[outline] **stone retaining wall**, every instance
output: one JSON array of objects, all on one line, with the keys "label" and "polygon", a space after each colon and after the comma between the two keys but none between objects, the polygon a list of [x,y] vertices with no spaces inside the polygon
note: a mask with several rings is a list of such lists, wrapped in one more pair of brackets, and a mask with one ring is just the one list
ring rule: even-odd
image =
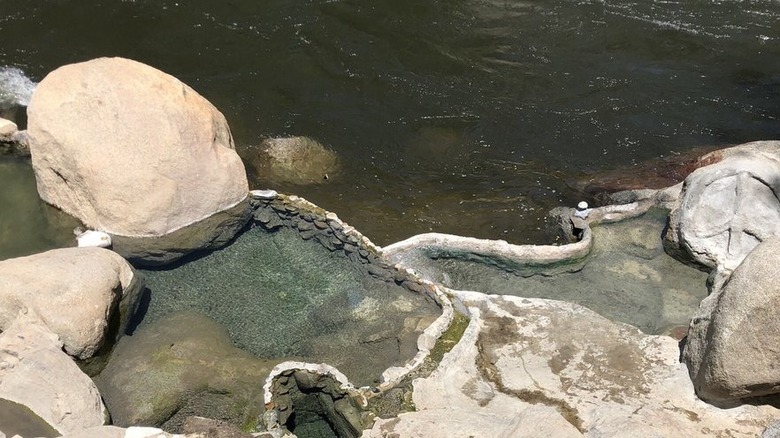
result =
[{"label": "stone retaining wall", "polygon": [[339,398],[347,397],[365,408],[368,399],[395,387],[402,379],[421,365],[453,319],[454,311],[449,297],[439,286],[429,281],[420,279],[413,270],[392,264],[384,257],[382,249],[338,217],[335,213],[329,212],[298,196],[279,194],[272,190],[255,190],[249,193],[253,210],[253,226],[259,226],[270,232],[285,227],[297,230],[303,239],[315,241],[331,251],[340,252],[352,261],[366,266],[367,272],[376,278],[397,284],[412,292],[426,295],[442,308],[442,314],[417,338],[418,353],[402,366],[388,368],[380,378],[380,386],[355,388],[342,373],[335,368],[326,364],[312,364],[300,362],[284,362],[273,368],[264,385],[266,410],[262,421],[268,430],[280,436],[284,433],[282,425],[289,414],[291,403],[288,396],[290,379],[298,372],[326,376],[341,384]]}]

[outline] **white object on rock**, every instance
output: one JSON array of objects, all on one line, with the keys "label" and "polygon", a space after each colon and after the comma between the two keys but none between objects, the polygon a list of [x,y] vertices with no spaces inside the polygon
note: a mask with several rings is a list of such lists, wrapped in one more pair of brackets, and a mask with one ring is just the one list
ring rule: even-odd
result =
[{"label": "white object on rock", "polygon": [[110,235],[104,232],[91,230],[87,230],[76,237],[78,247],[97,247],[106,248],[110,247],[112,243]]},{"label": "white object on rock", "polygon": [[278,194],[275,190],[252,190],[251,189],[250,194],[254,199],[267,199],[271,200],[276,198]]},{"label": "white object on rock", "polygon": [[584,201],[582,201],[578,203],[574,216],[584,219],[587,218],[590,213],[590,211],[588,203]]}]

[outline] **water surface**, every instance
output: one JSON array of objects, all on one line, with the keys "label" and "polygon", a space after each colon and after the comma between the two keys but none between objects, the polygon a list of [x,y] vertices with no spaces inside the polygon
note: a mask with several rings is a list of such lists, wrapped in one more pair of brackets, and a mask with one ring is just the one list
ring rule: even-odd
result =
[{"label": "water surface", "polygon": [[143,271],[151,298],[140,327],[148,326],[177,312],[192,311],[204,314],[226,327],[234,344],[260,358],[279,359],[295,358],[314,363],[324,362],[337,367],[358,385],[376,384],[381,373],[390,366],[401,366],[417,353],[417,336],[441,313],[441,309],[425,296],[368,275],[367,265],[351,261],[342,251],[331,252],[313,240],[303,240],[297,231],[285,228],[272,233],[255,228],[242,234],[228,247],[166,269]]},{"label": "water surface", "polygon": [[478,291],[485,293],[560,300],[580,304],[612,320],[631,324],[650,334],[666,334],[676,328],[687,327],[690,317],[707,294],[706,282],[707,274],[685,265],[665,254],[662,247],[661,234],[666,222],[666,210],[654,209],[641,217],[616,223],[593,226],[593,247],[584,264],[574,262],[568,270],[558,267],[557,272],[534,275],[505,270],[491,265],[454,258],[439,258],[426,260],[417,254],[414,265],[420,271],[454,289]]},{"label": "water surface", "polygon": [[[345,172],[316,185],[298,186],[270,180],[266,175],[251,175],[253,186],[297,193],[338,214],[381,245],[422,232],[435,231],[529,243],[545,241],[539,220],[550,206],[572,205],[584,196],[567,183],[585,172],[633,164],[703,145],[721,145],[780,136],[780,9],[776,0],[668,1],[580,0],[499,1],[483,0],[371,1],[291,0],[211,2],[159,0],[109,1],[43,0],[20,7],[18,1],[0,0],[0,65],[18,68],[36,82],[59,65],[102,56],[124,56],[142,61],[177,76],[204,95],[226,114],[242,156],[251,160],[260,137],[306,134],[330,146],[345,161]],[[3,190],[24,191],[6,173],[0,172]]]}]

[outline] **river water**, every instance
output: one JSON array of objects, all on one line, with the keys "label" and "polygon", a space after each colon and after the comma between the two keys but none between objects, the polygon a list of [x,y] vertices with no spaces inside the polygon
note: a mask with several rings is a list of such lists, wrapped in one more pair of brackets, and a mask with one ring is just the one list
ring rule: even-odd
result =
[{"label": "river water", "polygon": [[[343,159],[343,171],[318,184],[298,186],[251,174],[253,188],[272,188],[301,195],[341,216],[381,246],[420,232],[435,231],[529,243],[545,240],[540,220],[549,207],[574,203],[584,197],[571,184],[585,174],[622,166],[629,175],[633,166],[649,159],[677,154],[698,146],[722,145],[780,137],[780,8],[778,0],[613,0],[593,1],[571,0],[389,0],[359,1],[307,0],[237,0],[218,2],[199,0],[41,0],[34,2],[0,0],[0,111],[25,99],[26,78],[35,82],[60,65],[101,56],[122,56],[145,62],[182,79],[214,103],[227,116],[241,156],[250,157],[262,137],[308,135],[327,145]],[[0,242],[4,254],[18,254],[21,241],[38,239],[26,220],[16,220],[14,211],[30,208],[12,203],[0,206],[0,220],[10,237]],[[29,171],[28,161],[6,159],[0,170],[2,191],[34,194],[26,177],[17,185],[15,174]]]}]

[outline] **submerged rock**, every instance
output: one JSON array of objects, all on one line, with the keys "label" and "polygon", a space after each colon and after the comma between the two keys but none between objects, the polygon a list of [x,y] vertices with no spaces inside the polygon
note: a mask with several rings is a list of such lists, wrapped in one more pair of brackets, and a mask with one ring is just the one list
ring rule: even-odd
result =
[{"label": "submerged rock", "polygon": [[452,239],[464,243],[457,246],[440,239],[419,245],[421,236],[385,248],[385,253],[397,261],[415,269],[420,275],[454,289],[480,291],[484,293],[565,300],[585,306],[613,320],[631,324],[648,333],[656,333],[667,330],[669,326],[687,326],[689,318],[707,292],[705,284],[707,274],[679,263],[664,253],[661,238],[666,216],[665,210],[653,209],[640,217],[620,222],[594,225],[585,238],[593,244],[589,247],[586,240],[573,244],[558,246],[528,246],[512,245],[502,241],[478,241],[481,246],[469,245],[462,238]]},{"label": "submerged rock", "polygon": [[25,406],[2,398],[0,398],[0,437],[17,436],[25,437],[29,436],[50,438],[62,435],[44,420]]},{"label": "submerged rock", "polygon": [[780,238],[775,237],[765,241],[753,250],[733,273],[724,287],[709,297],[691,323],[683,358],[687,364],[698,395],[709,401],[733,401],[744,398],[780,393],[780,371],[776,366],[780,358],[777,348],[780,325],[777,316],[777,310],[780,306],[780,272],[777,268],[780,264]]},{"label": "submerged rock", "polygon": [[95,380],[104,398],[115,425],[126,427],[139,425],[161,427],[169,431],[180,432],[187,418],[194,415],[223,420],[240,428],[256,423],[263,407],[263,383],[274,363],[256,358],[232,345],[227,330],[208,317],[192,312],[183,312],[169,315],[156,323],[141,328],[131,336],[123,338],[117,345],[107,366]]},{"label": "submerged rock", "polygon": [[[216,108],[192,89],[175,78],[146,65],[122,58],[102,58],[65,66],[50,73],[36,88],[28,109],[28,128],[33,165],[41,198],[79,219],[90,228],[119,236],[153,239],[159,251],[166,251],[165,239],[171,233],[233,208],[247,197],[248,187],[244,167],[234,148],[233,140],[225,118]],[[173,248],[192,250],[201,247],[224,244],[243,223],[237,226],[234,218],[245,213],[240,210],[224,220],[224,226],[210,224],[188,234],[186,246],[179,240]],[[156,253],[157,262],[166,262],[181,256],[177,253],[166,258]],[[226,227],[233,229],[227,238],[221,237]],[[127,256],[134,256],[133,252],[122,252]]]},{"label": "submerged rock", "polygon": [[[29,162],[23,159],[5,158],[0,157],[0,184],[5,183],[4,189],[0,191],[0,242],[0,260],[15,257],[24,256],[58,247],[73,246],[73,235],[72,230],[80,224],[77,220],[42,201],[37,195],[35,178]],[[12,181],[13,187],[9,185]]]},{"label": "submerged rock", "polygon": [[0,262],[0,317],[0,329],[4,329],[10,325],[20,310],[29,309],[36,312],[47,326],[61,338],[67,353],[81,359],[92,357],[104,344],[110,328],[115,336],[122,336],[138,305],[142,283],[137,279],[134,269],[122,257],[111,251],[100,248],[62,248],[26,257],[11,259]]},{"label": "submerged rock", "polygon": [[275,182],[301,184],[311,184],[323,182],[339,173],[341,168],[341,163],[337,154],[315,140],[308,137],[271,138],[263,140],[259,147],[261,152],[256,156],[248,157],[249,168],[260,177],[267,177]]}]

